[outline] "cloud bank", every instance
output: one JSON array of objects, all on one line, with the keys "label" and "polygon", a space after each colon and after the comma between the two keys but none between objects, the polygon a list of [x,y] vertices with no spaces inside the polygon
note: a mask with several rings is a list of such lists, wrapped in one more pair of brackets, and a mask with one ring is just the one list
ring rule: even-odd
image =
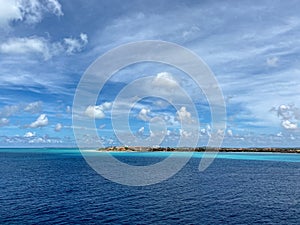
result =
[{"label": "cloud bank", "polygon": [[7,28],[11,25],[12,22],[24,22],[30,24],[35,24],[41,21],[45,14],[53,14],[57,16],[62,16],[63,14],[61,4],[56,0],[0,0],[0,26]]}]

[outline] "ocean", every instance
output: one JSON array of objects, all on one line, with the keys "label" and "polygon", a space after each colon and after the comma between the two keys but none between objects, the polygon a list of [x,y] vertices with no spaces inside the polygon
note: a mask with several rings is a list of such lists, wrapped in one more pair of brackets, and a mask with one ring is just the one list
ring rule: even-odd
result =
[{"label": "ocean", "polygon": [[[174,176],[160,183],[147,186],[134,187],[118,184],[104,178],[94,171],[86,162],[77,149],[0,149],[0,224],[300,224],[300,154],[264,153],[220,153],[211,165],[204,172],[199,172],[198,168],[202,153],[195,153],[188,163]],[[169,153],[162,152],[148,153],[124,153],[112,153],[117,158],[121,161],[133,165],[149,165],[158,162],[167,157]],[[178,157],[185,157],[183,153],[178,153]]]}]

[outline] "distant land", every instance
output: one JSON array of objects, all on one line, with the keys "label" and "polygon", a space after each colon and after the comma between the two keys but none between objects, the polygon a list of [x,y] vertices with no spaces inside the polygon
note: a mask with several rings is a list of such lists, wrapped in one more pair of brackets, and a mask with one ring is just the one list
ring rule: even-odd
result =
[{"label": "distant land", "polygon": [[168,152],[203,152],[207,151],[216,152],[261,152],[282,153],[300,153],[300,148],[280,148],[274,147],[258,148],[254,147],[244,148],[231,148],[223,147],[219,148],[207,147],[193,147],[195,148],[187,147],[150,147],[128,146],[112,146],[114,147],[99,148],[98,151],[121,151],[142,152],[155,152],[159,151]]}]

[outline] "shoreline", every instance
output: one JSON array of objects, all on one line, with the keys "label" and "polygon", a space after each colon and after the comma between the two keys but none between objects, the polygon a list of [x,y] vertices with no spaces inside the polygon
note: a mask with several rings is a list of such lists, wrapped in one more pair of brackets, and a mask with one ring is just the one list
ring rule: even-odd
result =
[{"label": "shoreline", "polygon": [[95,151],[100,152],[213,152],[219,152],[238,153],[242,152],[249,153],[295,153],[300,154],[300,148],[217,148],[201,147],[191,148],[185,147],[187,148],[182,148],[176,147],[178,148],[164,147],[131,147],[133,146],[127,147],[119,147],[113,146],[115,147],[101,148],[100,148]]}]

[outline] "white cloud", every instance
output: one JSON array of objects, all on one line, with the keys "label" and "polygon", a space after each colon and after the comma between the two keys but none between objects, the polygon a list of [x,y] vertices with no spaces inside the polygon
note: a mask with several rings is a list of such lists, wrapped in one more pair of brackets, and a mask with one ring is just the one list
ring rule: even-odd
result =
[{"label": "white cloud", "polygon": [[23,144],[21,145],[28,144],[34,144],[38,143],[53,144],[59,144],[63,142],[63,141],[67,141],[69,142],[71,140],[52,137],[51,137],[48,135],[47,134],[43,136],[36,136],[35,132],[27,132],[22,136],[18,135],[12,136],[4,136],[4,138],[2,140],[3,143],[16,144]]},{"label": "white cloud", "polygon": [[171,131],[167,129],[166,134],[168,136],[169,136],[173,133]]},{"label": "white cloud", "polygon": [[41,101],[37,101],[35,102],[29,103],[29,104],[25,106],[24,111],[27,112],[34,113],[32,114],[40,112],[42,108],[42,103]]},{"label": "white cloud", "polygon": [[62,16],[63,14],[62,10],[61,5],[57,0],[48,0],[47,3],[47,8],[50,9],[50,13],[51,12],[58,16]]},{"label": "white cloud", "polygon": [[104,129],[106,126],[106,124],[101,124],[99,127],[99,129]]},{"label": "white cloud", "polygon": [[150,113],[150,109],[142,108],[139,113],[138,116],[139,119],[144,121],[148,121],[152,118],[148,115]]},{"label": "white cloud", "polygon": [[[142,96],[152,96],[157,99],[153,103],[150,99],[154,112],[156,108],[166,108],[174,104],[178,105],[180,104],[184,105],[188,105],[192,102],[190,100],[194,98],[189,98],[187,92],[186,94],[185,90],[193,91],[192,90],[189,85],[185,87],[179,87],[173,77],[170,73],[163,72],[157,74],[153,76],[145,77],[142,74],[141,77],[136,77],[134,87],[130,85],[126,87],[126,92],[122,92],[122,95],[117,96],[119,99],[115,105],[118,109],[122,110],[123,105],[127,106],[131,100],[135,101],[134,98],[138,98]],[[122,82],[127,83],[125,74],[122,79],[116,78],[116,82]],[[178,76],[178,80],[185,85],[184,80],[179,74],[176,74],[176,79]],[[199,102],[199,94],[195,98],[195,102]],[[149,106],[146,105],[139,108],[146,108]],[[136,74],[140,74],[138,71]]]},{"label": "white cloud", "polygon": [[69,106],[66,107],[66,112],[69,113],[71,112],[71,107]]},{"label": "white cloud", "polygon": [[17,0],[0,0],[0,6],[1,4],[0,11],[0,26],[7,27],[8,27],[10,21],[13,20],[21,20],[22,18],[22,14],[19,7],[21,6]]},{"label": "white cloud", "polygon": [[[238,108],[246,116],[237,126],[249,126],[248,121],[253,121],[260,125],[262,129],[275,126],[274,119],[265,114],[270,105],[288,98],[293,102],[297,101],[299,81],[299,73],[282,74],[285,68],[298,66],[294,56],[299,51],[298,47],[290,48],[300,42],[295,34],[299,34],[299,18],[296,8],[291,7],[291,4],[279,4],[275,3],[272,12],[279,12],[280,17],[275,23],[273,18],[263,12],[267,10],[267,4],[262,4],[255,6],[247,4],[243,7],[232,10],[229,4],[222,2],[222,10],[212,10],[215,5],[210,3],[207,7],[181,7],[180,12],[184,19],[172,26],[166,26],[178,19],[175,10],[171,10],[166,13],[158,14],[147,14],[144,18],[136,14],[126,14],[111,23],[102,34],[107,35],[105,39],[108,47],[126,42],[147,39],[154,39],[164,37],[164,40],[173,41],[177,43],[183,43],[202,57],[215,72],[225,93],[239,96],[233,100],[232,109]],[[262,23],[255,23],[256,18],[247,15],[257,15],[264,19]],[[265,66],[279,66],[280,68],[273,73]],[[216,27],[226,27],[225,31],[218,32]],[[225,9],[227,11],[220,17],[214,17]],[[256,27],[250,33],[248,28],[255,24]],[[181,33],[188,42],[180,40]],[[235,24],[237,29],[232,30],[230,24]],[[171,28],[162,30],[157,27],[169,27]],[[225,39],[227,44],[221,45],[215,43],[223,43]],[[244,7],[248,10],[245,16]],[[281,59],[286,63],[279,63]],[[251,127],[248,129],[261,129]],[[150,24],[146,28],[144,24]],[[240,18],[242,22],[235,19]],[[276,52],[276,56],[271,54]],[[200,44],[199,39],[203,40]],[[101,48],[105,45],[105,41]]]},{"label": "white cloud", "polygon": [[103,110],[109,110],[112,106],[112,102],[104,102],[104,103],[100,105],[100,108]]},{"label": "white cloud", "polygon": [[227,131],[227,135],[231,137],[233,136],[233,133],[231,129],[228,129]]},{"label": "white cloud", "polygon": [[288,105],[289,104],[282,104],[278,106],[280,107],[273,107],[268,111],[277,113],[277,117],[281,120],[281,123],[280,123],[282,127],[288,130],[294,130],[298,128],[298,124],[297,123],[300,119],[300,109],[296,107],[292,104]]},{"label": "white cloud", "polygon": [[182,106],[184,107],[181,107],[179,111],[177,111],[176,115],[177,115],[176,119],[182,122],[192,123],[193,121],[192,117],[190,112],[187,111],[186,107]]},{"label": "white cloud", "polygon": [[[209,3],[207,7],[180,7],[179,11],[181,12],[180,23],[175,23],[178,18],[178,13],[172,9],[168,10],[164,13],[148,13],[135,16],[131,13],[114,19],[113,25],[108,17],[108,27],[111,23],[110,29],[101,27],[100,34],[107,38],[99,38],[101,45],[97,43],[100,49],[107,49],[106,45],[115,46],[122,42],[135,41],[141,39],[153,39],[158,38],[183,44],[201,56],[215,72],[226,94],[238,95],[228,107],[230,112],[234,111],[244,115],[244,120],[235,119],[234,130],[239,133],[235,126],[244,126],[249,120],[259,123],[262,127],[267,121],[271,122],[267,129],[279,127],[283,119],[278,120],[275,115],[273,121],[271,116],[266,113],[270,106],[280,104],[280,102],[296,102],[299,90],[299,73],[280,74],[285,67],[289,67],[292,62],[296,61],[294,56],[298,51],[298,47],[290,48],[300,42],[295,40],[299,35],[299,17],[295,13],[297,6],[288,10],[289,3],[279,4],[287,10],[278,10],[276,2],[271,11],[278,11],[279,15],[275,23],[273,18],[263,13],[267,6],[263,4],[253,6],[247,4],[241,8],[245,7],[249,10],[247,16],[240,8],[231,10],[230,4],[224,3],[215,12]],[[0,13],[0,17],[7,13],[20,20],[17,12],[12,9]],[[279,69],[273,72],[265,66],[273,66],[277,65]],[[5,4],[12,0],[1,0],[1,9],[5,8]],[[83,43],[88,41],[83,34],[79,36]],[[288,23],[287,18],[296,20],[297,24]],[[257,18],[262,18],[263,23],[254,23]],[[284,118],[294,122],[286,112]],[[24,80],[12,74],[21,84]],[[184,35],[185,43],[180,40],[180,34]],[[231,29],[233,23],[237,29]],[[219,27],[225,28],[221,33]],[[169,26],[171,20],[174,26]],[[168,29],[158,29],[164,26]],[[255,25],[255,29],[248,28]],[[282,59],[286,63],[279,63]],[[214,15],[223,15],[218,18]],[[272,53],[277,54],[276,58]],[[252,17],[248,15],[258,15]],[[277,119],[277,123],[273,123]]]},{"label": "white cloud", "polygon": [[178,85],[176,81],[170,73],[164,72],[160,72],[162,73],[158,73],[154,79],[153,78],[152,84],[154,87],[163,88],[169,90],[175,90]]},{"label": "white cloud", "polygon": [[56,0],[0,0],[0,26],[5,28],[9,28],[11,21],[23,21],[29,24],[34,24],[40,22],[46,13],[50,13],[58,16],[62,16],[63,14],[60,3]]},{"label": "white cloud", "polygon": [[105,115],[102,109],[98,106],[88,106],[85,111],[85,113],[88,117],[97,119],[101,119],[105,117]]},{"label": "white cloud", "polygon": [[144,133],[144,127],[140,127],[142,128],[139,128],[138,133],[139,135],[143,135]]},{"label": "white cloud", "polygon": [[158,136],[158,134],[152,131],[152,130],[148,131],[150,132],[150,138],[152,138],[156,136],[157,134]]},{"label": "white cloud", "polygon": [[205,128],[201,128],[200,130],[200,134],[203,135],[207,134],[206,133],[206,129]]},{"label": "white cloud", "polygon": [[29,112],[33,114],[40,112],[42,107],[42,103],[41,101],[38,101],[29,103],[26,105],[20,104],[22,105],[7,105],[3,107],[0,111],[0,117],[2,117],[4,118],[13,116],[24,111],[25,112]]},{"label": "white cloud", "polygon": [[277,110],[277,116],[282,117],[284,119],[290,119],[292,116],[291,112],[292,113],[291,107],[289,105],[285,105],[283,104],[279,106]]},{"label": "white cloud", "polygon": [[87,34],[81,33],[80,36],[80,38],[84,44],[87,44],[88,42],[88,38]]},{"label": "white cloud", "polygon": [[179,129],[179,132],[180,136],[186,138],[191,137],[192,133],[193,132],[188,132],[182,129]]},{"label": "white cloud", "polygon": [[19,106],[15,105],[10,105],[12,106],[5,106],[0,112],[0,116],[5,117],[9,117],[15,114],[20,110]]},{"label": "white cloud", "polygon": [[16,37],[8,39],[7,41],[0,44],[0,52],[5,54],[18,55],[31,55],[31,54],[44,56],[42,57],[47,60],[57,55],[64,53],[64,52],[69,55],[72,54],[77,53],[83,50],[83,49],[87,43],[87,35],[80,33],[80,39],[66,38],[61,42],[52,42],[49,40],[42,37],[35,36],[31,37],[20,37],[16,38]]},{"label": "white cloud", "polygon": [[[50,135],[46,135],[44,136],[40,136],[42,137],[37,136],[31,137],[28,141],[27,139],[27,143],[32,144],[41,144],[39,143],[48,144],[58,144],[63,142],[62,139],[58,138],[53,138],[48,136]],[[25,141],[21,139],[20,141],[24,142]],[[26,139],[25,142],[26,144]]]},{"label": "white cloud", "polygon": [[35,137],[36,136],[35,132],[28,132],[24,134],[24,137],[27,138]]},{"label": "white cloud", "polygon": [[52,57],[51,48],[51,47],[46,39],[39,37],[30,37],[26,38],[14,38],[8,39],[8,41],[1,44],[0,47],[0,52],[2,53],[9,54],[13,54],[17,55],[18,54],[22,55],[27,54],[37,54],[41,55],[45,58],[43,59],[48,59]]},{"label": "white cloud", "polygon": [[176,117],[172,115],[166,115],[162,117],[165,122],[167,122],[168,125],[173,126],[179,126],[180,124]]},{"label": "white cloud", "polygon": [[206,126],[206,133],[210,138],[211,136],[211,132],[212,130],[210,125],[208,123]]},{"label": "white cloud", "polygon": [[85,111],[85,115],[86,115],[91,118],[100,119],[104,118],[105,116],[105,115],[104,111],[109,110],[111,108],[112,104],[111,102],[106,102],[102,104],[97,106],[98,105],[92,106],[91,105],[87,107]]},{"label": "white cloud", "polygon": [[5,126],[9,124],[9,119],[5,118],[1,118],[0,121],[0,127]]},{"label": "white cloud", "polygon": [[82,51],[82,50],[88,42],[88,36],[86,34],[82,33],[80,34],[80,39],[70,38],[64,38],[64,44],[66,47],[66,53],[70,55],[70,54],[74,54],[74,53]]},{"label": "white cloud", "polygon": [[61,123],[57,123],[54,130],[58,132],[59,131],[63,128],[63,125]]},{"label": "white cloud", "polygon": [[285,129],[292,130],[297,129],[298,125],[297,127],[297,123],[294,123],[288,120],[283,120],[281,124],[283,128],[284,126]]},{"label": "white cloud", "polygon": [[42,127],[48,125],[48,119],[46,115],[47,114],[41,114],[37,119],[36,121],[32,122],[29,126],[29,127],[34,128]]}]

